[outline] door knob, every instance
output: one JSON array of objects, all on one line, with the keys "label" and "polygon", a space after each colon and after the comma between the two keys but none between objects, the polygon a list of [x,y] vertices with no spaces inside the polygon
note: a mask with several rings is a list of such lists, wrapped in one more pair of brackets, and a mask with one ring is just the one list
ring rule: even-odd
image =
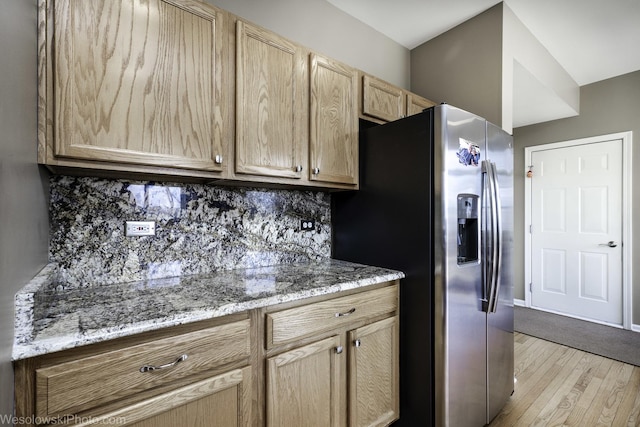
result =
[{"label": "door knob", "polygon": [[599,246],[607,246],[613,248],[617,247],[617,243],[614,241],[610,241],[606,243],[599,244]]}]

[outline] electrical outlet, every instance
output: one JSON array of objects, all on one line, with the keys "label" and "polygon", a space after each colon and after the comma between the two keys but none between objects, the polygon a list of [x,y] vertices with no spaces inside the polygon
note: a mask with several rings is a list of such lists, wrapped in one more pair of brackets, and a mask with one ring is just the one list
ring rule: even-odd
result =
[{"label": "electrical outlet", "polygon": [[151,236],[155,235],[155,221],[126,221],[125,234],[127,236]]},{"label": "electrical outlet", "polygon": [[301,220],[300,230],[303,231],[311,231],[315,230],[315,221],[312,219],[305,219]]}]

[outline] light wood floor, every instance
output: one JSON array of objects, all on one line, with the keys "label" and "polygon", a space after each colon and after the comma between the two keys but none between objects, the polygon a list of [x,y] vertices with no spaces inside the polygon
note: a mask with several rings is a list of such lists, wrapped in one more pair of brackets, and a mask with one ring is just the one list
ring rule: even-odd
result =
[{"label": "light wood floor", "polygon": [[613,426],[640,426],[640,367],[627,364],[522,334],[515,333],[515,374],[517,381],[514,394],[503,410],[489,426],[573,426],[580,427]]}]

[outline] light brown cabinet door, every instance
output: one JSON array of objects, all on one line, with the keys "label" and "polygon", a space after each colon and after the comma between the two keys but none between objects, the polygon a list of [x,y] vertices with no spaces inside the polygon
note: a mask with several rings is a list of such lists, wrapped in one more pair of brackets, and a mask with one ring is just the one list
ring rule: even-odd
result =
[{"label": "light brown cabinet door", "polygon": [[427,99],[412,93],[407,93],[406,97],[407,107],[407,116],[409,116],[420,113],[425,109],[436,105],[436,103]]},{"label": "light brown cabinet door", "polygon": [[394,121],[405,116],[405,102],[403,90],[386,82],[364,74],[363,79],[363,114],[386,121]]},{"label": "light brown cabinet door", "polygon": [[358,178],[358,126],[357,71],[352,68],[331,59],[312,54],[310,58],[310,163],[310,179],[332,183],[357,184]]},{"label": "light brown cabinet door", "polygon": [[291,178],[300,178],[306,165],[302,160],[307,157],[301,148],[306,142],[302,139],[307,111],[303,102],[304,82],[306,78],[302,50],[299,46],[273,33],[241,21],[237,21],[236,34],[236,172],[250,174]]},{"label": "light brown cabinet door", "polygon": [[321,427],[338,426],[342,424],[340,414],[341,392],[342,358],[346,357],[339,336],[334,336],[305,346],[297,348],[267,359],[267,385],[266,394],[267,400],[266,409],[267,427],[285,427],[292,426]]},{"label": "light brown cabinet door", "polygon": [[112,424],[131,427],[247,427],[252,425],[251,408],[251,367],[239,369],[186,386],[103,415],[83,418],[79,416],[75,418],[81,422],[73,425],[77,427],[92,424]]},{"label": "light brown cabinet door", "polygon": [[349,360],[349,427],[386,426],[399,417],[399,363],[398,324],[397,315],[349,332],[350,347]]},{"label": "light brown cabinet door", "polygon": [[118,0],[56,0],[53,14],[54,78],[54,137],[55,155],[60,157],[213,171],[221,169],[222,144],[220,107],[221,99],[221,14],[214,8],[203,3],[189,0],[156,0],[130,2]]}]

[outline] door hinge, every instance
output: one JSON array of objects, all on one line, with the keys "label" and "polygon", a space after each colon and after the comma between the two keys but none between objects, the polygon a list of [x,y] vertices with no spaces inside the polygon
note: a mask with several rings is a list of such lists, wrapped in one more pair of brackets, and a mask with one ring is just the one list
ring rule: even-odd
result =
[{"label": "door hinge", "polygon": [[532,292],[533,291],[532,287],[532,283],[529,283],[529,292]]},{"label": "door hinge", "polygon": [[532,225],[530,225],[529,228],[529,233],[532,234]]}]

